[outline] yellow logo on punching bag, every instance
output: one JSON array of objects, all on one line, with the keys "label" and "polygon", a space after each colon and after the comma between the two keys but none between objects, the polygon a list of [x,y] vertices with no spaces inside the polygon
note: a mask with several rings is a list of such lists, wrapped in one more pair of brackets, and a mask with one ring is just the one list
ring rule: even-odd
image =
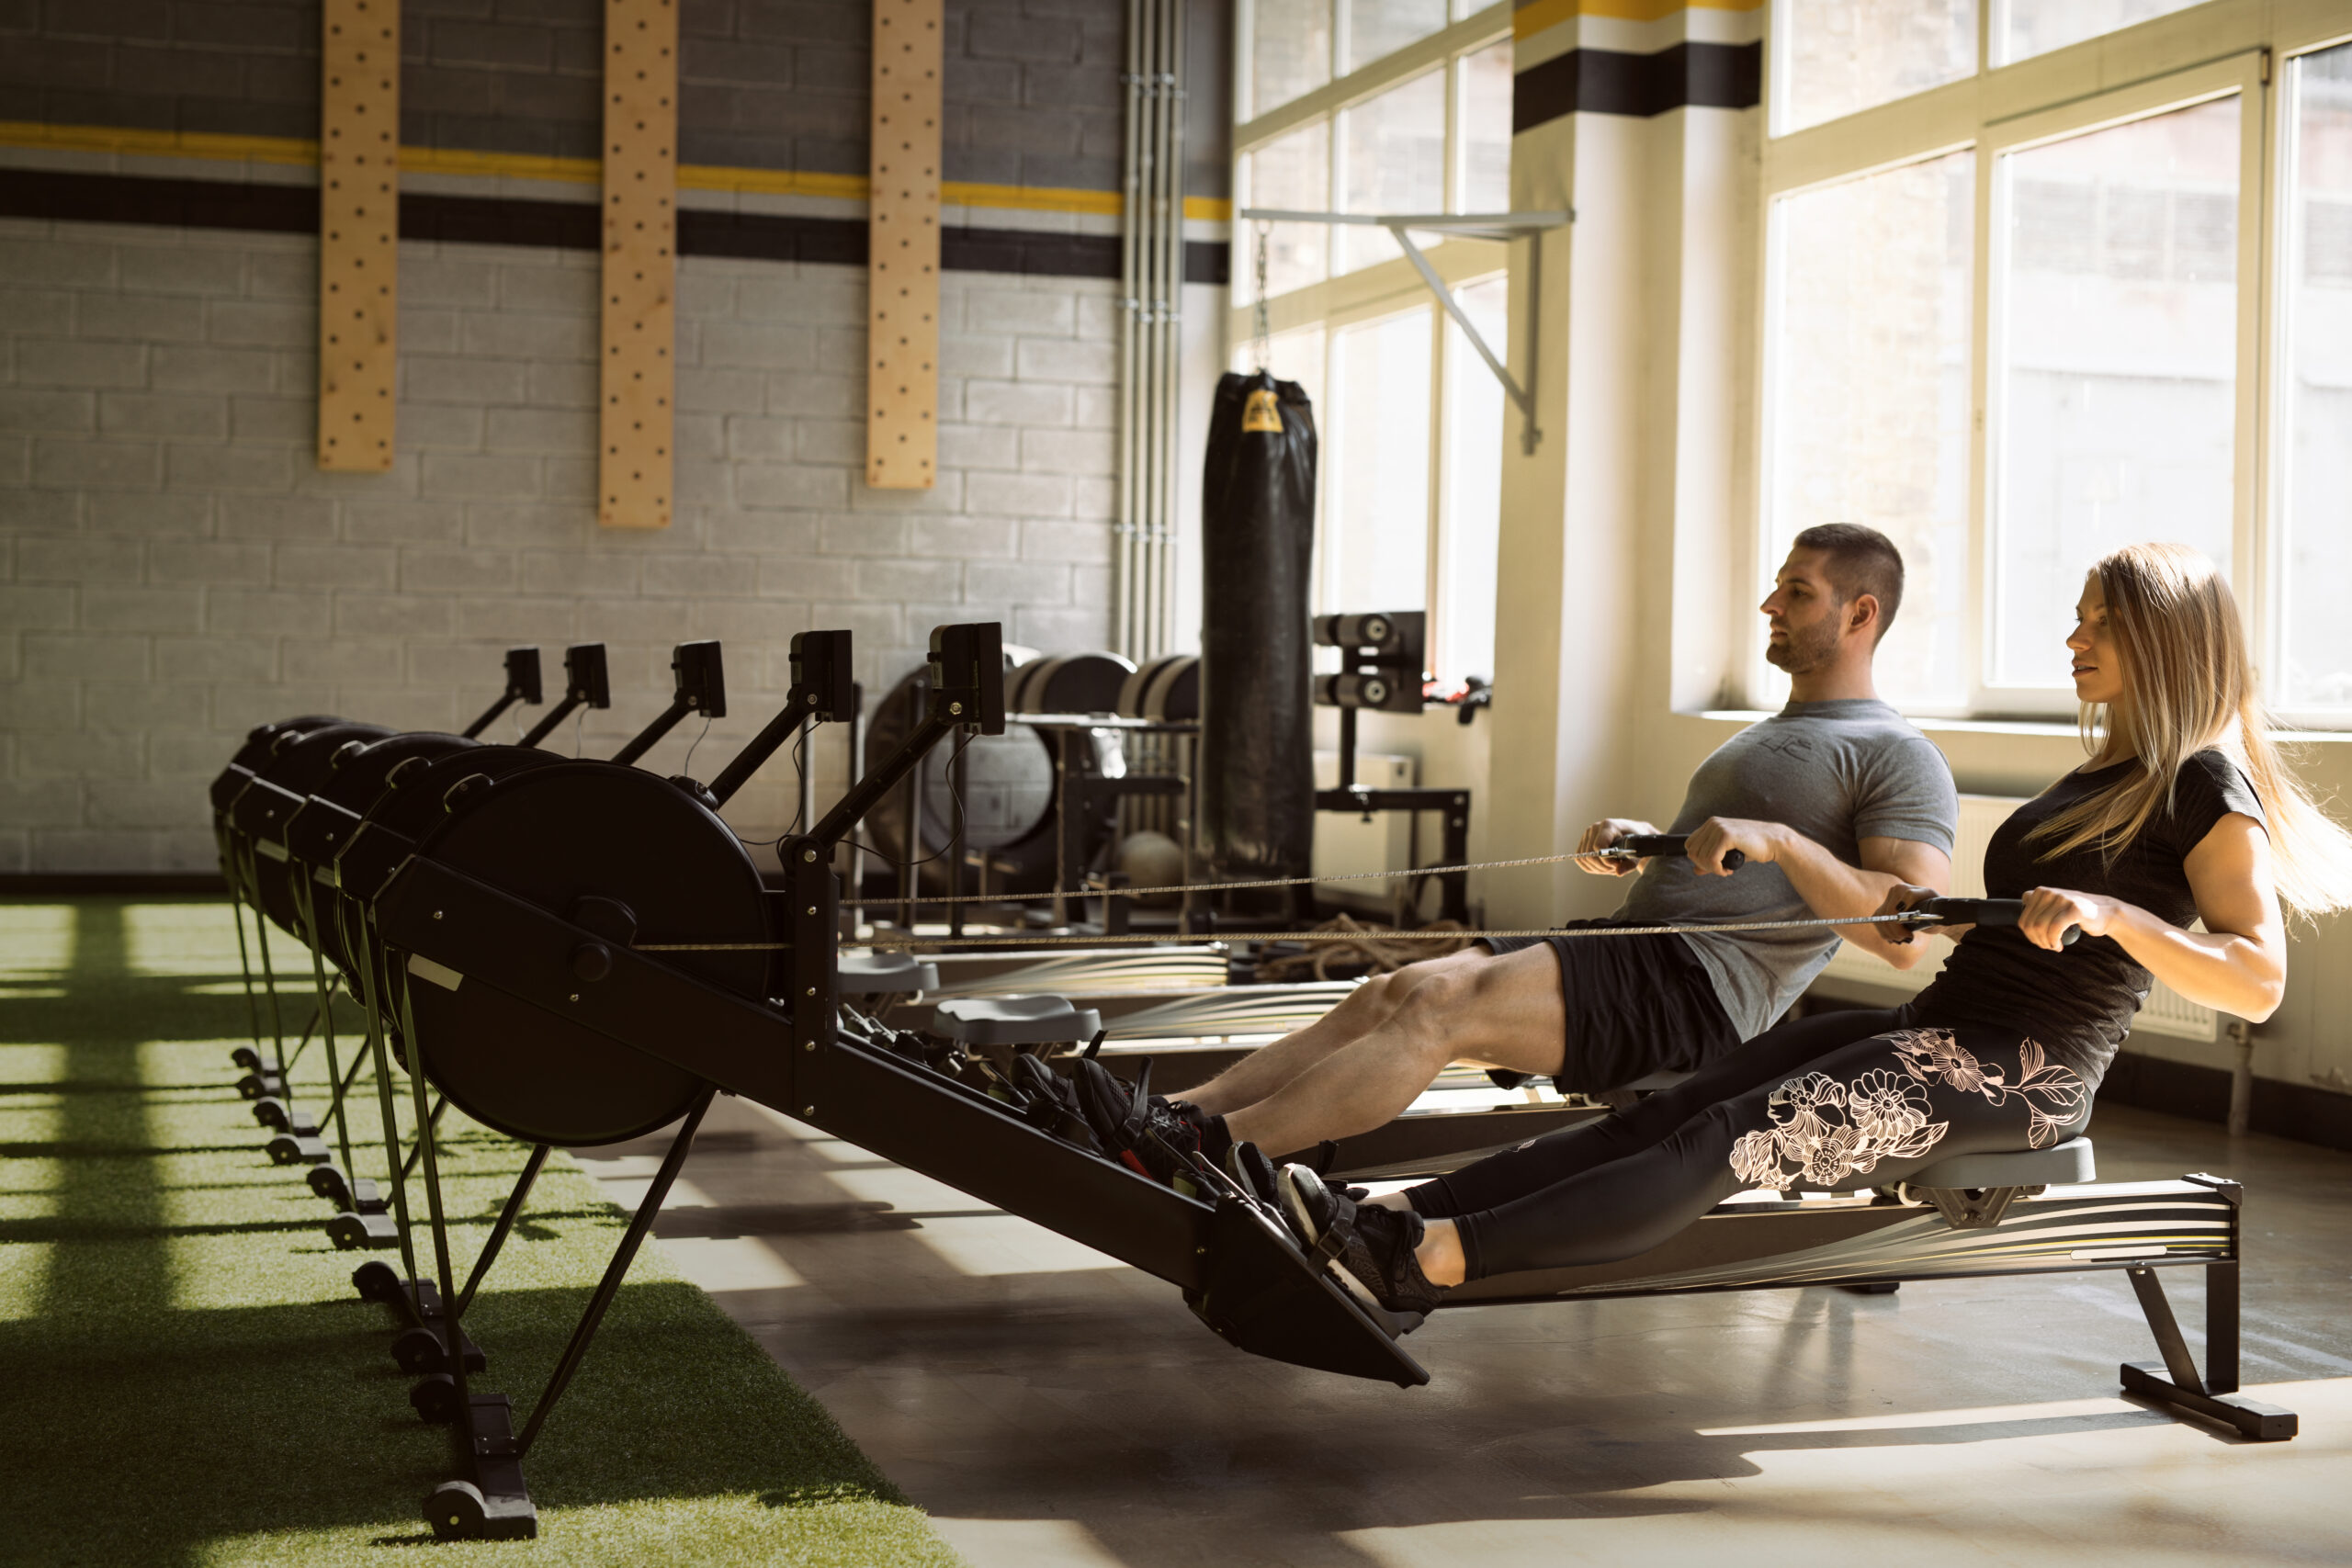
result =
[{"label": "yellow logo on punching bag", "polygon": [[1245,405],[1242,433],[1282,434],[1283,427],[1277,398],[1273,389],[1261,389],[1251,391]]}]

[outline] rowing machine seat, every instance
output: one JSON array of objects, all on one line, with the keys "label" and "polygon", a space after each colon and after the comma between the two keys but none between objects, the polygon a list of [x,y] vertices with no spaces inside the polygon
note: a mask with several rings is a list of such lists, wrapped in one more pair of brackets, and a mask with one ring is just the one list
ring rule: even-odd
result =
[{"label": "rowing machine seat", "polygon": [[933,1032],[966,1044],[990,1045],[1044,1044],[1089,1040],[1102,1029],[1097,1010],[1075,1008],[1065,997],[1030,996],[1001,998],[959,998],[941,1003],[935,1010],[932,1026]]},{"label": "rowing machine seat", "polygon": [[1908,1179],[1906,1185],[1915,1189],[1986,1189],[2089,1183],[2097,1179],[2092,1143],[2087,1137],[2076,1137],[2046,1149],[1957,1156],[1928,1167]]},{"label": "rowing machine seat", "polygon": [[933,991],[941,987],[936,964],[902,951],[871,950],[842,952],[838,962],[839,989],[845,994],[861,995],[903,994]]}]

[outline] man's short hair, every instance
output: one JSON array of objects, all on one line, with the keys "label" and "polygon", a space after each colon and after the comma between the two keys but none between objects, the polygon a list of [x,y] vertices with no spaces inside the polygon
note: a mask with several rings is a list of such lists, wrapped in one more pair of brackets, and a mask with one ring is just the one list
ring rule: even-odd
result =
[{"label": "man's short hair", "polygon": [[1867,592],[1876,598],[1879,608],[1877,637],[1882,639],[1902,603],[1905,570],[1898,548],[1886,536],[1875,529],[1860,524],[1838,523],[1807,527],[1796,536],[1792,548],[1819,551],[1826,557],[1826,572],[1842,605]]}]

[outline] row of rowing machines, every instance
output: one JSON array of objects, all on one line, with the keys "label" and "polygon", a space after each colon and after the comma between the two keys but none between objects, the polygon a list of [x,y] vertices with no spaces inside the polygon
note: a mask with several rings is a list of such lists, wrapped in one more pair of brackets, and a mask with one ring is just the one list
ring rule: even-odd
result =
[{"label": "row of rowing machines", "polygon": [[[921,721],[821,818],[779,841],[780,885],[770,886],[718,810],[785,738],[848,711],[849,634],[810,631],[792,639],[792,688],[785,710],[707,785],[629,767],[643,746],[605,761],[307,718],[258,729],[214,789],[224,863],[241,896],[311,950],[319,998],[338,984],[360,1003],[385,1131],[390,1242],[402,1247],[406,1279],[374,1262],[360,1273],[401,1309],[422,1377],[411,1402],[451,1428],[458,1474],[426,1499],[427,1521],[441,1537],[520,1537],[537,1532],[522,1465],[582,1361],[717,1092],[746,1097],[1090,1246],[1177,1286],[1203,1323],[1240,1349],[1309,1368],[1418,1386],[1429,1375],[1399,1342],[1420,1320],[1368,1308],[1299,1249],[1280,1220],[1205,1162],[1182,1188],[1153,1181],[1110,1156],[1064,1109],[1074,1058],[1103,1047],[1101,1012],[1057,996],[1007,994],[1012,954],[994,954],[957,976],[958,957],[844,948],[835,852],[858,820],[937,745],[1004,726],[1000,628],[983,623],[934,631]],[[2127,1269],[2165,1359],[2123,1367],[2126,1390],[2268,1438],[2293,1435],[2294,1416],[2235,1394],[2241,1190],[2220,1179],[2094,1186],[2087,1140],[2049,1150],[1944,1161],[1896,1193],[1743,1194],[1653,1252],[1615,1264],[1487,1279],[1453,1292],[1448,1305],[2102,1269]],[[478,1387],[488,1362],[462,1322],[549,1148],[616,1143],[674,1125],[673,1138],[554,1371],[518,1429],[509,1397]],[[1556,1100],[1408,1117],[1329,1152],[1331,1174],[1361,1181],[1425,1177],[1602,1110]],[[434,1094],[534,1149],[461,1291],[441,1200]],[[2154,1271],[2192,1263],[2208,1270],[2207,1373],[2200,1379]],[[1128,1069],[1139,1107],[1154,1064],[1198,1055],[1197,1040],[1150,1034],[1097,1060]],[[431,1268],[415,1266],[405,1172],[413,1159],[424,1192]],[[394,1134],[393,1061],[408,1071],[408,1156]],[[888,1021],[891,1001],[928,1005],[920,1031]],[[1099,960],[1133,967],[1143,948]]]}]

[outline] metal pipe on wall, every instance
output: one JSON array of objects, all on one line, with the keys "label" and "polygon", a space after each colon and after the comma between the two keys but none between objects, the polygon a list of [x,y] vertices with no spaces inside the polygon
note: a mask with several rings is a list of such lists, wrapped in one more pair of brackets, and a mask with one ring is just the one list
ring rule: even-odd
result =
[{"label": "metal pipe on wall", "polygon": [[1137,661],[1163,653],[1173,640],[1175,506],[1183,244],[1182,174],[1184,0],[1129,0],[1121,305],[1120,504],[1114,552],[1114,643]]},{"label": "metal pipe on wall", "polygon": [[1136,638],[1137,540],[1139,477],[1133,457],[1133,434],[1137,425],[1136,400],[1140,383],[1135,370],[1139,351],[1138,303],[1144,292],[1136,231],[1138,225],[1143,161],[1143,9],[1149,0],[1127,0],[1122,183],[1123,208],[1118,401],[1119,501],[1114,530],[1112,639],[1114,647],[1132,657],[1139,657]]}]

